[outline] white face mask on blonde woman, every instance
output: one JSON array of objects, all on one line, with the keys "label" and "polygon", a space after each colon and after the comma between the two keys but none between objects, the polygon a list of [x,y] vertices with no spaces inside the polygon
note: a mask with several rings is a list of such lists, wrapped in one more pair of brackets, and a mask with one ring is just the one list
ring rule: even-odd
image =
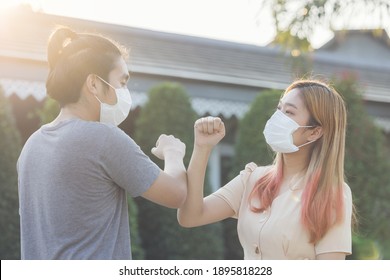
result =
[{"label": "white face mask on blonde woman", "polygon": [[267,144],[276,152],[286,153],[290,153],[298,151],[300,147],[304,146],[313,142],[317,140],[315,140],[306,143],[299,146],[294,145],[293,140],[292,134],[298,129],[302,127],[314,127],[312,126],[301,126],[292,119],[287,116],[281,111],[277,110],[266,123],[263,133],[265,137]]}]

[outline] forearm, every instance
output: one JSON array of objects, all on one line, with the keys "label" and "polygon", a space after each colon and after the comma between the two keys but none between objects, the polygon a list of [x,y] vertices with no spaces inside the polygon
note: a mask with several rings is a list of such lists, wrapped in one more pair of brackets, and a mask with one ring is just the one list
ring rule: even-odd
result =
[{"label": "forearm", "polygon": [[164,172],[173,178],[177,184],[177,187],[183,192],[187,192],[187,178],[186,171],[181,154],[173,151],[171,151],[166,153],[164,161]]},{"label": "forearm", "polygon": [[178,219],[179,223],[183,226],[190,226],[194,223],[196,223],[196,220],[202,216],[203,212],[204,184],[205,177],[207,166],[208,160],[211,152],[211,148],[207,147],[199,147],[195,146],[188,168],[187,173],[187,197],[184,203],[178,211]]}]

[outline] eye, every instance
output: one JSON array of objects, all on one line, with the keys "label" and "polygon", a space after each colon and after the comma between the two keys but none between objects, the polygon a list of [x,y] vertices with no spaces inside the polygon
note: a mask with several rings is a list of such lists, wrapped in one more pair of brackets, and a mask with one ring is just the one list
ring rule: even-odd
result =
[{"label": "eye", "polygon": [[290,111],[288,110],[287,109],[285,113],[288,114],[292,115],[294,114]]}]

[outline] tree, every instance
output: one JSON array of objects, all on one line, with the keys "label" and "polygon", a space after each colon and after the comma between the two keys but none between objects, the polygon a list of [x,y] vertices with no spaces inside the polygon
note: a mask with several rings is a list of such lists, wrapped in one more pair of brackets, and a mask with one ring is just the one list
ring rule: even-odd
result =
[{"label": "tree", "polygon": [[47,97],[44,103],[42,108],[36,110],[35,113],[39,117],[41,126],[48,123],[53,121],[59,113],[60,109],[59,105],[57,101],[49,97]]},{"label": "tree", "polygon": [[[274,154],[265,141],[263,134],[263,129],[267,121],[275,111],[282,92],[277,90],[265,90],[258,95],[252,103],[249,110],[240,122],[235,149],[235,156],[233,160],[233,167],[230,175],[230,179],[234,178],[240,171],[244,169],[245,165],[250,162],[254,162],[259,165],[268,165],[273,162]],[[225,239],[226,243],[225,246],[226,250],[225,255],[227,259],[243,259],[243,253],[242,248],[239,243],[237,233],[237,221],[234,219],[229,219],[223,222]]]},{"label": "tree", "polygon": [[131,243],[132,259],[137,260],[141,260],[145,259],[145,252],[142,246],[142,243],[139,231],[138,218],[138,208],[136,203],[133,198],[129,197],[128,198],[128,212],[129,216],[130,232]]},{"label": "tree", "polygon": [[374,1],[368,0],[346,0],[342,1],[336,0],[302,0],[297,1],[277,0],[258,0],[261,6],[260,13],[270,9],[276,30],[276,35],[275,42],[291,49],[304,52],[311,49],[311,41],[319,28],[331,31],[338,29],[349,29],[358,22],[361,28],[374,23],[377,29],[373,32],[380,33],[380,26],[388,28],[390,19],[390,4],[388,0],[378,0]]},{"label": "tree", "polygon": [[0,86],[0,189],[1,193],[0,200],[0,259],[20,259],[20,232],[17,181],[16,163],[21,147],[20,136],[16,127],[15,121],[11,112],[10,106],[5,98],[3,89]]},{"label": "tree", "polygon": [[[346,141],[345,171],[348,183],[351,187],[356,207],[359,224],[355,246],[361,244],[365,247],[369,244],[373,244],[378,243],[384,258],[390,258],[390,211],[390,207],[389,203],[390,197],[390,153],[386,146],[385,136],[382,132],[375,124],[364,108],[361,88],[354,76],[350,74],[346,74],[343,79],[336,79],[334,83],[336,88],[344,97],[348,112],[348,125]],[[368,238],[372,241],[363,240]]]},{"label": "tree", "polygon": [[249,110],[240,122],[236,145],[235,146],[236,155],[234,159],[234,167],[232,176],[236,176],[241,170],[243,170],[246,164],[252,161],[260,165],[268,165],[273,162],[274,152],[269,147],[266,142],[263,134],[263,130],[267,121],[275,111],[279,100],[282,95],[282,92],[278,90],[265,90],[259,94],[252,103]]},{"label": "tree", "polygon": [[[169,209],[152,203],[141,198],[136,200],[139,208],[139,223],[142,243],[145,250],[147,259],[221,259],[223,256],[223,246],[221,237],[222,229],[220,224],[216,224],[195,228],[188,229],[182,228],[178,225],[175,209]],[[148,101],[142,110],[136,124],[136,128],[135,141],[140,144],[141,149],[162,168],[163,163],[150,154],[151,148],[155,146],[156,141],[161,134],[171,134],[180,139],[186,144],[186,155],[184,159],[185,164],[188,164],[191,154],[193,146],[193,126],[197,116],[191,105],[189,98],[182,87],[178,84],[172,83],[163,83],[151,89]],[[210,192],[207,187],[205,193]]]}]

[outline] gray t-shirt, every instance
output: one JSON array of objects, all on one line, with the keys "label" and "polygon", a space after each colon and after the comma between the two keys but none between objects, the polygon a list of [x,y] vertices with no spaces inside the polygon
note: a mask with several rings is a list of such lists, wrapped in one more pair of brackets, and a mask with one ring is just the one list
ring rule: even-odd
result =
[{"label": "gray t-shirt", "polygon": [[117,127],[94,122],[78,120],[69,120],[54,126],[44,125],[30,137],[23,148],[17,164],[18,174],[21,229],[21,249],[22,259],[131,259],[130,234],[126,193],[134,197],[139,196],[149,188],[159,175],[160,169],[140,149],[133,140]]}]

